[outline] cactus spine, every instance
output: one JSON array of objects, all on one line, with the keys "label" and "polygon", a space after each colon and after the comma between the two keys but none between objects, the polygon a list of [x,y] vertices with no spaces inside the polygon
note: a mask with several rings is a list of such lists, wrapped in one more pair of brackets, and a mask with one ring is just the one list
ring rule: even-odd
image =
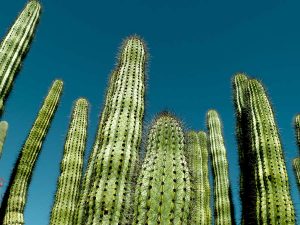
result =
[{"label": "cactus spine", "polygon": [[230,185],[228,173],[228,165],[225,146],[222,134],[222,127],[220,119],[218,113],[214,110],[209,110],[207,114],[207,120],[208,138],[209,150],[212,158],[214,179],[214,188],[215,210],[215,225],[229,225],[234,224],[233,212],[231,195],[230,190]]},{"label": "cactus spine", "polygon": [[[293,160],[293,164],[294,170],[296,174],[296,176],[298,183],[299,191],[300,189],[300,157],[298,157]],[[300,114],[298,114],[295,118],[294,124],[295,123],[296,138],[297,140],[298,148],[300,151]]]},{"label": "cactus spine", "polygon": [[115,76],[114,83],[114,90],[110,102],[111,107],[107,112],[107,116],[100,127],[101,131],[98,136],[99,146],[95,145],[97,149],[96,159],[93,166],[89,182],[89,195],[87,201],[80,204],[84,205],[82,214],[84,219],[81,219],[81,224],[118,224],[126,222],[125,216],[129,214],[127,211],[130,207],[128,202],[131,198],[131,186],[133,174],[138,158],[138,150],[140,145],[142,132],[142,123],[144,112],[144,94],[145,66],[146,54],[144,45],[142,41],[136,37],[131,37],[126,40],[122,50]]},{"label": "cactus spine", "polygon": [[61,163],[61,174],[58,181],[58,185],[56,194],[55,198],[55,202],[52,210],[50,222],[51,225],[71,225],[76,224],[74,219],[79,198],[81,175],[82,177],[83,158],[85,149],[87,133],[88,109],[88,103],[85,99],[81,98],[76,101],[71,120],[70,126],[66,140],[64,150],[64,154],[63,159]]},{"label": "cactus spine", "polygon": [[3,109],[3,105],[11,89],[15,76],[20,68],[22,61],[26,54],[30,46],[32,40],[39,20],[41,9],[40,3],[36,0],[30,0],[27,4],[11,28],[6,36],[3,40],[0,45],[0,114]]},{"label": "cactus spine", "polygon": [[189,223],[192,225],[207,225],[211,224],[210,196],[210,190],[208,172],[208,159],[207,138],[206,133],[202,131],[198,133],[193,131],[187,133],[187,156],[189,168],[191,176],[191,185],[192,189],[191,194],[191,214]]},{"label": "cactus spine", "polygon": [[[243,81],[235,83],[235,92],[239,95],[243,95],[244,103],[241,111],[244,119],[243,123],[238,125],[242,130],[243,137],[237,138],[244,143],[238,146],[244,148],[239,150],[243,152],[244,164],[241,172],[245,178],[247,177],[247,182],[244,178],[244,187],[248,186],[248,189],[253,191],[244,195],[242,201],[246,201],[247,205],[243,210],[243,224],[266,224],[270,225],[281,224],[295,224],[295,217],[294,208],[290,197],[288,180],[284,158],[277,128],[272,109],[263,87],[256,79],[244,79]],[[239,105],[242,103],[238,102],[235,105]],[[241,101],[237,97],[236,101]],[[242,134],[238,132],[237,135]],[[240,122],[238,118],[237,122]]]},{"label": "cactus spine", "polygon": [[43,141],[46,135],[55,112],[62,92],[63,82],[57,79],[53,84],[41,108],[25,143],[22,148],[9,182],[8,188],[3,199],[0,212],[0,223],[4,225],[20,225],[24,224],[23,214],[26,201],[28,187],[36,161],[41,149]]},{"label": "cactus spine", "polygon": [[8,127],[8,123],[5,121],[1,121],[0,124],[0,158],[1,158],[3,147],[5,140],[7,132]]},{"label": "cactus spine", "polygon": [[189,173],[184,153],[184,135],[180,123],[172,116],[167,113],[164,113],[157,117],[152,126],[148,138],[147,147],[147,151],[138,180],[135,196],[134,213],[134,219],[133,224],[143,225],[150,224],[188,224],[190,196],[190,180]]}]

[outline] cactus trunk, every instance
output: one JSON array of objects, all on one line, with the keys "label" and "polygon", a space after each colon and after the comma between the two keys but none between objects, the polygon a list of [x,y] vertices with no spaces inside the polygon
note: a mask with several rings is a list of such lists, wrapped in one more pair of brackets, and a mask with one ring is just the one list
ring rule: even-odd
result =
[{"label": "cactus trunk", "polygon": [[[300,189],[300,157],[298,157],[293,160],[293,167],[296,175],[299,191]],[[295,124],[296,138],[299,151],[300,151],[300,114],[299,114],[295,117],[294,124]]]},{"label": "cactus trunk", "polygon": [[77,100],[74,108],[71,121],[70,126],[65,144],[64,150],[64,154],[63,159],[61,163],[61,174],[58,181],[58,185],[55,200],[54,207],[53,205],[50,221],[50,225],[71,225],[76,224],[74,219],[79,198],[81,177],[82,175],[83,158],[85,149],[87,133],[88,109],[88,102],[83,98]]},{"label": "cactus trunk", "polygon": [[[279,136],[272,109],[263,87],[256,79],[246,79],[242,82],[236,82],[235,88],[235,92],[239,92],[239,95],[243,95],[244,105],[241,109],[241,113],[243,114],[244,122],[238,125],[242,130],[243,137],[238,137],[243,143],[238,146],[244,148],[239,150],[243,152],[244,164],[241,172],[244,179],[244,187],[249,186],[246,188],[252,192],[245,193],[242,200],[248,202],[243,207],[243,224],[262,224],[271,225],[280,224],[284,225],[289,224],[295,224],[295,217],[294,208],[291,200],[285,163]],[[237,105],[241,104],[238,101]],[[238,124],[241,121],[237,120]],[[241,133],[236,134],[241,136]]]},{"label": "cactus trunk", "polygon": [[87,186],[89,191],[89,195],[86,201],[80,203],[83,207],[82,218],[80,224],[92,225],[105,224],[123,224],[128,220],[124,217],[130,214],[126,211],[130,209],[128,201],[131,199],[131,188],[133,172],[138,160],[138,150],[140,145],[142,132],[142,124],[144,112],[145,65],[146,55],[145,48],[143,42],[136,37],[131,37],[125,41],[113,81],[113,90],[110,100],[106,103],[110,104],[110,108],[104,113],[105,117],[102,121],[103,123],[100,127],[100,132],[97,136],[98,140],[95,141],[99,143],[94,146],[97,150],[96,157],[92,169]]},{"label": "cactus trunk", "polygon": [[171,115],[163,113],[155,120],[150,130],[148,138],[146,155],[137,183],[134,207],[134,225],[159,224],[179,224],[184,225],[189,224],[188,219],[189,214],[190,192],[190,181],[189,172],[184,154],[184,135],[180,123]]},{"label": "cactus trunk", "polygon": [[32,40],[39,20],[41,9],[40,3],[36,0],[30,0],[27,4],[11,28],[6,36],[2,41],[0,45],[0,114],[3,109],[3,105],[12,87],[14,79],[29,48]]},{"label": "cactus trunk", "polygon": [[53,84],[47,96],[44,101],[27,139],[23,146],[10,179],[8,187],[3,199],[0,211],[0,223],[4,225],[20,225],[24,224],[24,209],[26,201],[28,188],[32,175],[34,167],[42,146],[43,140],[44,140],[57,107],[61,95],[63,84],[61,80],[56,80]]},{"label": "cactus trunk", "polygon": [[6,138],[8,127],[8,123],[5,121],[1,121],[0,124],[0,157],[1,159],[3,148],[3,146]]},{"label": "cactus trunk", "polygon": [[208,143],[213,165],[214,183],[215,214],[215,221],[214,221],[216,225],[230,225],[235,224],[234,217],[231,195],[230,190],[230,185],[228,173],[228,165],[226,153],[222,132],[221,122],[218,113],[214,110],[210,110],[207,114],[208,141]]},{"label": "cactus trunk", "polygon": [[191,176],[191,203],[190,214],[191,214],[189,223],[192,225],[207,225],[211,224],[210,196],[210,190],[208,172],[208,157],[207,140],[206,133],[202,131],[198,133],[192,131],[187,133],[187,153],[186,153],[188,161],[189,168]]}]

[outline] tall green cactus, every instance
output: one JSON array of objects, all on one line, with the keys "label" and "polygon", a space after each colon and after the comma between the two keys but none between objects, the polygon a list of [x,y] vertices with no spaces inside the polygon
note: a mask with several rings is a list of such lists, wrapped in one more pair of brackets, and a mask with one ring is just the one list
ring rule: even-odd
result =
[{"label": "tall green cactus", "polygon": [[3,147],[5,140],[8,128],[8,123],[5,121],[1,121],[0,124],[0,158],[1,158]]},{"label": "tall green cactus", "polygon": [[[244,193],[242,201],[248,202],[243,207],[242,224],[266,224],[270,225],[281,224],[295,224],[295,217],[294,208],[291,200],[285,163],[279,136],[272,109],[264,89],[260,82],[254,79],[243,79],[243,81],[235,83],[234,87],[236,95],[241,95],[244,103],[236,102],[235,105],[243,105],[240,112],[243,117],[243,124],[237,119],[238,126],[243,132],[237,132],[238,136],[242,134],[244,136],[237,139],[243,142],[239,147],[244,147],[238,151],[243,153],[244,162],[241,172],[244,179],[244,188],[247,184],[247,189],[250,193]],[[237,97],[235,101],[241,101]]]},{"label": "tall green cactus", "polygon": [[190,177],[184,153],[184,136],[181,125],[174,117],[167,113],[164,113],[158,116],[151,127],[148,138],[146,156],[139,176],[135,195],[134,212],[134,218],[133,225],[160,224],[182,224],[180,225],[190,224],[188,220],[189,213],[190,193]]},{"label": "tall green cactus", "polygon": [[145,66],[146,53],[144,44],[138,37],[129,37],[123,46],[115,76],[113,80],[113,90],[111,98],[109,101],[110,107],[107,113],[102,125],[100,125],[100,133],[98,133],[98,144],[94,146],[97,150],[96,159],[91,167],[92,171],[85,171],[91,174],[86,188],[89,190],[87,201],[81,202],[82,212],[78,212],[82,215],[78,224],[117,224],[128,223],[126,216],[129,215],[131,195],[132,190],[131,186],[134,173],[138,158],[138,150],[140,145],[142,132],[142,124],[144,112]]},{"label": "tall green cactus", "polygon": [[38,0],[30,0],[27,4],[11,28],[6,36],[0,44],[0,114],[3,109],[3,105],[12,87],[15,76],[20,68],[22,62],[29,48],[35,32],[39,19],[41,10],[41,6]]},{"label": "tall green cactus", "polygon": [[58,185],[54,205],[52,209],[50,221],[50,225],[71,225],[76,224],[74,219],[79,198],[81,177],[82,175],[83,160],[86,142],[87,133],[88,111],[88,103],[85,99],[81,98],[76,101],[71,120],[70,126],[66,140],[64,150],[64,154],[63,159],[61,163],[61,174],[58,181]]},{"label": "tall green cactus", "polygon": [[33,170],[44,140],[55,112],[62,92],[63,82],[57,79],[53,84],[46,98],[45,99],[26,141],[22,148],[10,179],[8,187],[3,199],[0,211],[0,224],[7,225],[20,225],[24,224],[24,220],[23,216],[26,200],[28,187],[31,179]]},{"label": "tall green cactus", "polygon": [[90,190],[89,182],[91,181],[92,172],[94,168],[97,152],[98,149],[101,143],[100,141],[101,139],[101,134],[104,124],[111,112],[112,105],[113,95],[115,92],[116,78],[117,72],[118,71],[114,70],[111,75],[109,80],[107,92],[105,98],[103,111],[102,111],[98,126],[97,134],[96,136],[94,145],[88,161],[88,164],[82,182],[80,196],[77,213],[75,214],[76,218],[77,224],[83,224],[85,219],[84,210],[86,206],[87,201]]},{"label": "tall green cactus", "polygon": [[[295,118],[294,122],[295,126],[296,135],[297,143],[299,151],[300,151],[300,114],[298,114]],[[293,160],[293,165],[296,176],[298,183],[299,191],[300,189],[300,157],[298,157]]]},{"label": "tall green cactus", "polygon": [[226,153],[222,132],[222,127],[220,119],[218,113],[214,110],[209,110],[207,114],[208,143],[209,149],[211,155],[213,168],[214,180],[214,188],[215,210],[215,225],[228,225],[235,224],[230,189],[230,183],[228,173],[228,165]]},{"label": "tall green cactus", "polygon": [[191,176],[191,185],[192,189],[191,194],[191,213],[189,224],[194,225],[207,225],[211,224],[210,196],[210,191],[208,171],[208,159],[207,138],[206,133],[202,131],[198,132],[192,131],[187,133],[187,153],[186,153],[188,161],[189,168]]}]

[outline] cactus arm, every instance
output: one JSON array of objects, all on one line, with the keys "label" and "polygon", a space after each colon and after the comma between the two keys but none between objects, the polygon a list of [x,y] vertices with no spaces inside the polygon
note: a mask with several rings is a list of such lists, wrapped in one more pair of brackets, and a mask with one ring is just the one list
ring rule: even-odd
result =
[{"label": "cactus arm", "polygon": [[225,146],[222,134],[221,122],[218,113],[214,110],[209,110],[207,114],[208,141],[209,145],[209,150],[211,154],[212,158],[214,179],[215,213],[215,225],[230,225],[234,223],[234,218],[232,218],[232,214],[231,203],[232,199],[230,199],[230,187],[228,173],[228,165]]},{"label": "cactus arm", "polygon": [[300,157],[296,158],[293,160],[293,167],[296,175],[299,191],[300,189]]},{"label": "cactus arm", "polygon": [[21,150],[15,167],[9,182],[9,185],[3,199],[0,211],[0,221],[4,225],[9,225],[11,224],[20,225],[24,224],[24,209],[26,201],[28,187],[36,161],[41,149],[43,141],[44,140],[55,112],[62,92],[63,82],[57,79],[53,84],[46,98],[45,99],[26,141]]},{"label": "cactus arm", "polygon": [[0,111],[2,111],[4,102],[7,97],[10,90],[12,86],[13,81],[29,48],[35,32],[39,20],[41,9],[41,4],[37,1],[29,1],[11,28],[6,36],[3,40],[0,45],[0,103]]},{"label": "cactus arm", "polygon": [[136,37],[131,37],[125,42],[116,72],[115,86],[115,90],[110,101],[111,109],[106,121],[103,126],[100,136],[99,143],[101,143],[98,148],[95,162],[90,181],[89,180],[90,191],[88,199],[86,203],[87,206],[82,214],[86,216],[83,224],[117,224],[122,222],[125,214],[127,198],[127,194],[130,189],[132,181],[132,167],[135,166],[138,158],[138,150],[141,140],[141,131],[144,112],[144,85],[146,52],[142,41]]},{"label": "cactus arm", "polygon": [[5,121],[1,121],[0,124],[0,158],[1,158],[3,147],[6,137],[8,128],[8,123]]},{"label": "cactus arm", "polygon": [[87,132],[88,110],[88,103],[85,99],[81,98],[76,101],[72,116],[70,125],[65,144],[64,151],[64,155],[61,164],[61,174],[58,181],[58,185],[54,203],[51,214],[50,223],[52,225],[71,225],[75,224],[74,219],[79,198],[81,176],[82,176],[83,157],[86,143]]},{"label": "cactus arm", "polygon": [[205,225],[211,223],[210,216],[211,218],[210,205],[210,191],[208,175],[208,161],[207,140],[206,133],[202,131],[198,133],[194,131],[187,132],[187,153],[186,153],[188,161],[189,168],[191,175],[191,184],[192,188],[191,195],[192,193],[191,201],[190,224]]},{"label": "cactus arm", "polygon": [[[294,121],[296,136],[297,143],[299,152],[300,150],[300,114],[299,114],[295,117]],[[293,166],[296,176],[298,184],[299,189],[300,191],[300,158],[298,157],[293,160]]]},{"label": "cactus arm", "polygon": [[148,137],[146,157],[142,166],[141,172],[139,176],[136,190],[134,208],[134,217],[133,224],[145,224],[188,224],[190,193],[190,177],[184,153],[184,135],[180,124],[174,117],[167,114],[161,114],[154,122],[150,130]]}]

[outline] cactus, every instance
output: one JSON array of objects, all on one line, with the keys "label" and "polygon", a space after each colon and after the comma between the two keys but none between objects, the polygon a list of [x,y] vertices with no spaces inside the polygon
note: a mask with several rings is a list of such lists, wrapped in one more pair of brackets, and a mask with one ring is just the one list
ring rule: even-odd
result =
[{"label": "cactus", "polygon": [[8,127],[8,123],[5,121],[1,121],[0,124],[0,158],[1,158],[3,147],[5,140],[7,132]]},{"label": "cactus", "polygon": [[234,217],[231,195],[229,178],[228,175],[228,165],[225,146],[222,134],[222,127],[220,119],[218,113],[214,110],[209,110],[207,114],[208,143],[209,149],[211,155],[213,167],[214,181],[214,188],[215,210],[215,225],[228,225],[235,224]]},{"label": "cactus", "polygon": [[2,41],[0,45],[0,114],[3,110],[3,105],[12,87],[14,79],[29,48],[32,40],[39,20],[41,9],[40,3],[36,0],[30,0],[27,4],[11,28],[6,36]]},{"label": "cactus", "polygon": [[210,196],[210,190],[208,172],[208,159],[207,140],[206,133],[202,131],[198,133],[193,131],[187,133],[187,153],[186,153],[188,161],[189,168],[191,175],[191,202],[190,215],[191,213],[189,224],[194,225],[207,225],[211,224]]},{"label": "cactus", "polygon": [[[295,118],[294,123],[295,124],[296,138],[299,151],[300,149],[300,114],[298,114]],[[293,165],[296,176],[298,183],[299,191],[300,189],[300,157],[298,157],[293,160]]]},{"label": "cactus", "polygon": [[144,44],[138,37],[130,37],[125,41],[113,81],[113,87],[108,87],[114,90],[109,101],[110,108],[104,114],[103,124],[99,126],[100,131],[97,135],[97,139],[94,148],[97,148],[94,165],[89,168],[93,170],[85,172],[91,174],[86,176],[89,180],[84,188],[90,191],[87,200],[80,203],[82,212],[78,213],[82,215],[78,224],[119,224],[128,223],[127,218],[130,208],[132,178],[138,159],[138,150],[140,145],[142,132],[142,124],[144,112],[145,65],[146,55]]},{"label": "cactus", "polygon": [[110,79],[108,85],[108,89],[106,94],[104,108],[101,114],[100,120],[99,121],[97,133],[92,151],[89,158],[88,163],[85,174],[84,175],[81,187],[80,197],[78,207],[78,211],[75,216],[76,216],[75,222],[76,220],[78,225],[79,224],[83,224],[84,222],[84,215],[83,215],[87,200],[90,190],[89,183],[91,179],[93,168],[94,168],[97,151],[101,143],[99,142],[101,138],[101,134],[103,127],[104,123],[107,119],[109,115],[111,112],[112,105],[111,103],[113,95],[115,91],[115,87],[117,71],[115,70],[111,73]]},{"label": "cactus", "polygon": [[64,150],[64,154],[63,159],[61,165],[61,174],[58,181],[58,185],[54,205],[52,209],[50,223],[52,225],[71,225],[76,224],[74,219],[79,198],[81,175],[82,177],[83,158],[85,149],[87,133],[88,109],[88,103],[85,99],[81,98],[76,101],[72,117],[70,126],[66,140]]},{"label": "cactus", "polygon": [[23,214],[26,201],[28,187],[31,179],[34,166],[41,149],[43,141],[44,140],[55,112],[62,92],[63,82],[57,79],[53,84],[47,96],[44,101],[27,139],[22,148],[10,179],[9,184],[3,199],[0,211],[0,224],[7,225],[20,225],[24,224],[24,218]]},{"label": "cactus", "polygon": [[[238,138],[242,143],[238,146],[243,148],[238,151],[242,152],[244,160],[241,170],[242,176],[245,177],[243,186],[251,192],[243,194],[242,201],[246,202],[243,206],[242,224],[266,224],[270,225],[281,224],[295,224],[295,214],[290,195],[287,173],[278,131],[273,114],[272,109],[264,89],[260,82],[254,79],[245,78],[243,82],[236,82],[234,86],[237,95],[241,95],[243,99],[243,104],[238,97],[236,105],[243,105],[240,112],[243,118],[243,122],[237,119],[238,126],[242,132],[237,132]],[[243,133],[243,137],[239,136]]]},{"label": "cactus", "polygon": [[138,178],[135,196],[134,211],[134,218],[133,225],[160,224],[179,224],[183,225],[188,224],[190,196],[190,177],[184,153],[184,136],[181,125],[176,118],[167,113],[163,113],[155,119],[148,136],[146,157],[145,157],[140,174]]}]

